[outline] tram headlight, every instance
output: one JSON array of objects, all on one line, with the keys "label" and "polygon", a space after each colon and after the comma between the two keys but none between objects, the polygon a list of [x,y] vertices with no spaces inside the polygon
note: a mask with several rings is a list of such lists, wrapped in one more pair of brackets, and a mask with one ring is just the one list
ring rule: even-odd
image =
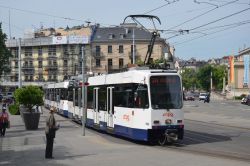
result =
[{"label": "tram headlight", "polygon": [[165,122],[165,124],[171,124],[172,122],[172,120],[170,119],[166,119]]}]

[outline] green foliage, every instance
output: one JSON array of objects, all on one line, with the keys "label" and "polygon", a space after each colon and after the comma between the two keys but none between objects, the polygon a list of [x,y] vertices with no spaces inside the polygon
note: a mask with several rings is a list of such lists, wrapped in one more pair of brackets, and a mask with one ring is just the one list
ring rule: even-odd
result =
[{"label": "green foliage", "polygon": [[193,91],[196,86],[197,88],[197,80],[196,76],[197,78],[196,74],[197,75],[195,70],[194,69],[186,68],[181,74],[182,78],[183,86],[185,89],[186,90],[190,90],[192,89]]},{"label": "green foliage", "polygon": [[11,104],[10,106],[9,104],[9,108],[8,106],[10,114],[13,115],[19,115],[20,114],[19,109],[19,105],[17,104]]},{"label": "green foliage", "polygon": [[197,73],[197,79],[198,83],[202,89],[206,90],[207,91],[211,90],[210,89],[210,80],[211,76],[212,66],[208,64],[207,64],[203,66],[202,66]]},{"label": "green foliage", "polygon": [[40,105],[39,106],[43,105],[43,92],[38,86],[34,86],[31,85],[17,89],[14,91],[14,95],[15,101],[19,104],[23,104],[30,112],[32,111],[32,107],[36,105]]},{"label": "green foliage", "polygon": [[155,59],[153,62],[153,64],[156,64],[165,63],[165,61],[162,57],[161,59]]},{"label": "green foliage", "polygon": [[235,96],[235,100],[241,100],[243,98],[240,96]]},{"label": "green foliage", "polygon": [[7,48],[5,44],[5,42],[7,38],[6,34],[2,32],[2,25],[0,22],[0,75],[2,75],[4,71],[5,74],[10,72],[9,58],[13,56],[11,54],[10,52]]},{"label": "green foliage", "polygon": [[227,75],[225,72],[226,72],[225,67],[226,66],[217,65],[219,66],[214,66],[212,71],[213,73],[213,84],[215,89],[217,90],[221,90],[223,87],[223,77]]}]

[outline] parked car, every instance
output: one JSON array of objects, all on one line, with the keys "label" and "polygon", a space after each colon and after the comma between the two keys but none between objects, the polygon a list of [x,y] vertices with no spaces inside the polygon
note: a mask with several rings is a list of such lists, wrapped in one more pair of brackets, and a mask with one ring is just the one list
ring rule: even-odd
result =
[{"label": "parked car", "polygon": [[202,93],[204,92],[200,93],[199,98],[199,100],[205,100],[205,99],[207,95],[207,93]]},{"label": "parked car", "polygon": [[242,98],[241,103],[243,104],[250,105],[250,94]]},{"label": "parked car", "polygon": [[194,95],[192,94],[188,94],[185,96],[185,100],[189,100],[194,101],[195,99]]}]

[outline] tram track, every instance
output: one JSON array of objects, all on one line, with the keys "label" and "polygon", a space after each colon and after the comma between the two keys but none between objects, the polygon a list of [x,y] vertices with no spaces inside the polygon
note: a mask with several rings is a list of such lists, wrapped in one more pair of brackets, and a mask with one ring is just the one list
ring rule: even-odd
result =
[{"label": "tram track", "polygon": [[202,125],[213,125],[225,127],[239,129],[243,130],[247,130],[250,131],[250,128],[236,126],[224,124],[218,123],[207,122],[196,120],[189,119],[185,119],[185,121],[196,122],[201,124]]},{"label": "tram track", "polygon": [[185,152],[195,154],[201,155],[214,157],[217,158],[222,158],[232,160],[242,161],[246,162],[250,162],[250,154],[240,153],[231,152],[225,151],[212,150],[204,148],[197,147],[193,147],[187,146],[184,144],[180,143],[176,143],[172,145],[160,146],[156,147],[159,148],[163,150],[173,150],[181,152]]}]

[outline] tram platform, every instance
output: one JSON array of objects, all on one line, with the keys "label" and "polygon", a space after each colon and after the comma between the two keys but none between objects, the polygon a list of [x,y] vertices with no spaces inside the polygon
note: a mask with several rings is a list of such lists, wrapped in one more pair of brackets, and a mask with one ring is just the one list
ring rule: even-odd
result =
[{"label": "tram platform", "polygon": [[26,130],[21,118],[19,115],[10,115],[11,128],[7,129],[5,137],[0,137],[0,165],[13,165],[17,166],[38,165],[64,166],[65,165],[81,165],[94,166],[98,165],[107,166],[117,166],[140,165],[147,166],[155,165],[159,166],[172,165],[187,166],[195,165],[202,161],[203,165],[207,166],[211,164],[222,165],[227,164],[228,166],[237,164],[234,162],[207,156],[199,156],[196,154],[187,153],[176,150],[163,150],[160,148],[139,143],[134,144],[133,142],[123,139],[108,136],[105,134],[88,129],[85,130],[85,136],[82,136],[82,127],[68,119],[58,115],[55,115],[57,122],[60,123],[61,128],[57,131],[55,140],[53,153],[54,159],[45,159],[45,149],[46,139],[44,130],[45,124],[45,119],[48,114],[48,110],[43,109],[43,113],[40,118],[39,129],[37,130]]}]

